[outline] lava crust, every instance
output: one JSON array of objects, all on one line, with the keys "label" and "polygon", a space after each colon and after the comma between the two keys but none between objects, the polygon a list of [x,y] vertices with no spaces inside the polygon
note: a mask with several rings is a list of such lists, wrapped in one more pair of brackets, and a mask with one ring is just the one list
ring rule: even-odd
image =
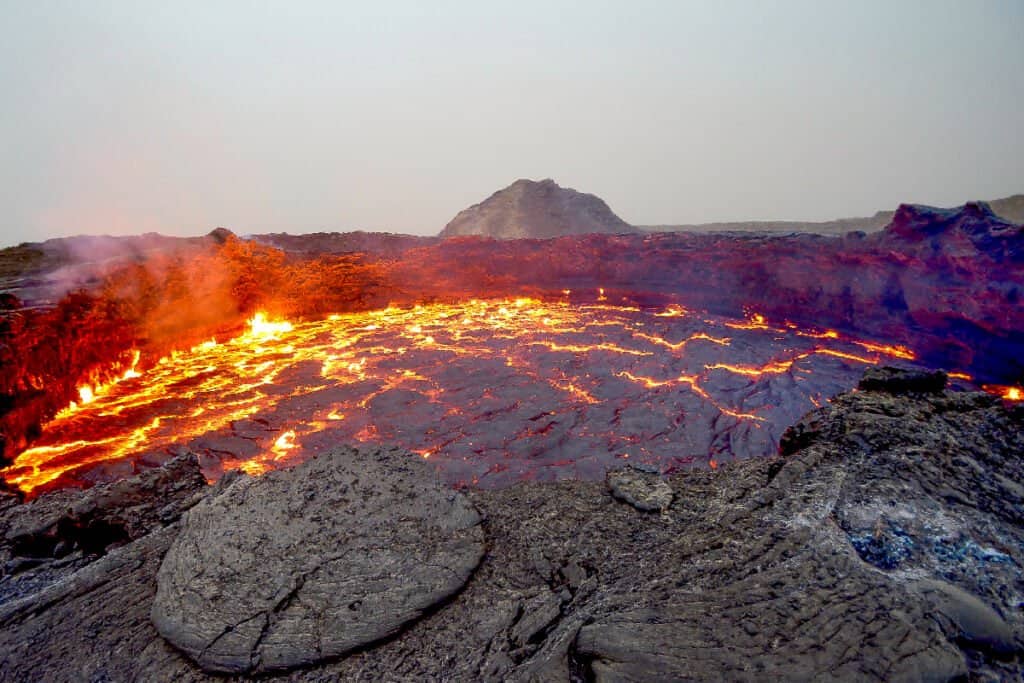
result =
[{"label": "lava crust", "polygon": [[848,338],[836,332],[770,324],[758,315],[740,321],[700,315],[680,308],[642,310],[634,306],[517,299],[394,308],[294,324],[254,318],[250,332],[222,344],[211,340],[186,352],[172,354],[141,374],[130,370],[117,382],[87,394],[88,403],[74,404],[50,423],[36,445],[22,453],[2,475],[25,490],[110,480],[165,461],[181,450],[196,453],[210,479],[237,467],[254,474],[297,462],[344,442],[398,444],[429,460],[448,484],[498,487],[520,480],[597,479],[624,461],[651,463],[660,471],[773,454],[782,431],[805,411],[852,384],[866,365],[914,357],[906,348]]}]

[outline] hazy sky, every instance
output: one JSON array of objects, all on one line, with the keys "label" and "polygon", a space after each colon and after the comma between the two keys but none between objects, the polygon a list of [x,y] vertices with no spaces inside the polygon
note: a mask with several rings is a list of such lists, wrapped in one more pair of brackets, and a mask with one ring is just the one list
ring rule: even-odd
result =
[{"label": "hazy sky", "polygon": [[559,0],[362,2],[88,1],[0,0],[0,245],[76,233],[203,233],[220,224],[241,233],[365,229],[435,234],[459,210],[520,177],[545,178],[601,196],[627,221],[639,224],[754,219],[818,219],[869,214],[907,200],[945,205],[1024,192],[1024,2],[985,0],[727,2]]}]

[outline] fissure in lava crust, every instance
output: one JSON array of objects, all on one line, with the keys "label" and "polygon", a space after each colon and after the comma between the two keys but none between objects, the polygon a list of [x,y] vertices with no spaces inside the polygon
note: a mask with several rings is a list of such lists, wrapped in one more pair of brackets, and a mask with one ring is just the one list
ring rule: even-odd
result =
[{"label": "fissure in lava crust", "polygon": [[117,379],[101,387],[82,387],[81,399],[44,426],[42,436],[1,473],[7,481],[29,492],[118,478],[138,468],[164,461],[183,448],[198,454],[210,479],[237,467],[254,474],[299,461],[341,442],[384,442],[402,445],[432,462],[449,484],[495,487],[526,479],[596,478],[622,459],[651,463],[664,470],[774,453],[782,430],[828,397],[851,387],[868,364],[913,362],[913,354],[903,347],[850,338],[830,330],[802,329],[792,324],[771,322],[752,312],[745,320],[712,317],[677,307],[653,310],[609,303],[602,294],[595,303],[525,299],[475,300],[339,315],[293,324],[256,315],[245,334],[220,342],[213,340],[164,358],[145,371],[119,367]]}]

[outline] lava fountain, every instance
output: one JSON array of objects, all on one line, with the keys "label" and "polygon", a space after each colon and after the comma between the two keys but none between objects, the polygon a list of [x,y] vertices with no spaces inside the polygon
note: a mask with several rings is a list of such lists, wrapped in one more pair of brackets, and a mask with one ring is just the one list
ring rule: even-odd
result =
[{"label": "lava fountain", "polygon": [[210,480],[235,467],[253,473],[297,462],[341,442],[398,443],[434,463],[443,478],[454,485],[503,486],[522,479],[596,478],[623,458],[650,463],[664,470],[774,453],[782,431],[809,409],[853,384],[866,365],[913,360],[908,349],[846,337],[832,330],[807,330],[788,323],[772,324],[753,311],[743,321],[710,317],[675,306],[657,311],[606,302],[575,304],[565,300],[512,299],[476,300],[330,316],[317,321],[288,323],[257,314],[244,334],[226,341],[212,340],[163,358],[142,373],[133,367],[105,386],[83,387],[82,398],[44,426],[41,438],[1,473],[7,481],[29,492],[115,479],[188,450],[197,454]]}]

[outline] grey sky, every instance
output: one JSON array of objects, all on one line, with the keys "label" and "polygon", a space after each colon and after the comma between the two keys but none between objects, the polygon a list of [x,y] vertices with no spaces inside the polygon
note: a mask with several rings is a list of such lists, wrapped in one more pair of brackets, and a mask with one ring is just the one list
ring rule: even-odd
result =
[{"label": "grey sky", "polygon": [[520,0],[510,3],[441,0],[400,2],[197,2],[0,0],[0,245],[76,233],[203,233],[218,225],[248,232],[368,229],[435,234],[459,210],[520,177],[553,177],[561,184],[597,194],[633,224],[753,219],[820,219],[867,214],[907,201],[947,204],[1024,192],[1024,2],[1017,0],[694,2]]}]

